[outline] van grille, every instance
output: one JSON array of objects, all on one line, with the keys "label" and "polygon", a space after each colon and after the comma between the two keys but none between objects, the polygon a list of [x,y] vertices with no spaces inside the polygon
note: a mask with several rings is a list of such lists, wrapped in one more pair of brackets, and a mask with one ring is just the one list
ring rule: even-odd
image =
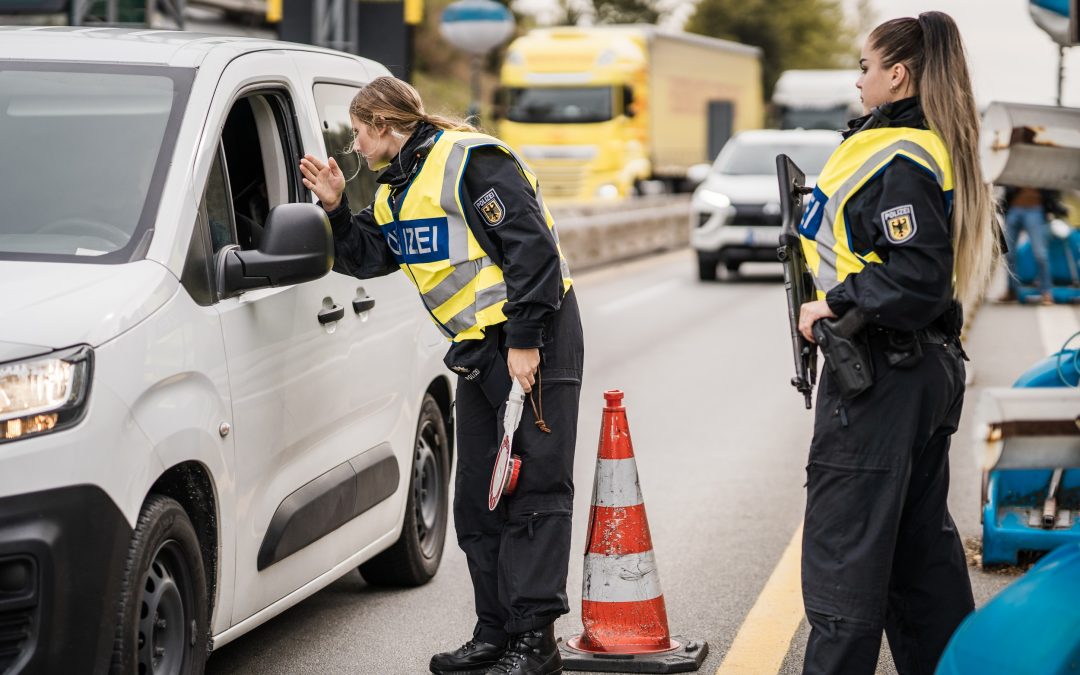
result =
[{"label": "van grille", "polygon": [[29,644],[32,633],[34,607],[16,610],[0,611],[0,672],[5,672],[18,661],[25,647]]},{"label": "van grille", "polygon": [[779,227],[781,224],[781,216],[779,212],[773,213],[767,213],[763,204],[732,204],[734,212],[728,222],[733,225],[754,226],[775,226]]}]

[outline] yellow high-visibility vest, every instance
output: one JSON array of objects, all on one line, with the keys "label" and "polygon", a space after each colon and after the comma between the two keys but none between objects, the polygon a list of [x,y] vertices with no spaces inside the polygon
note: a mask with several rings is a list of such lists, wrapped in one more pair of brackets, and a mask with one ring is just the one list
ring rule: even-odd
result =
[{"label": "yellow high-visibility vest", "polygon": [[799,227],[801,242],[807,264],[814,278],[818,299],[824,299],[828,291],[845,280],[849,275],[859,273],[869,264],[881,264],[882,260],[877,253],[856,251],[851,239],[845,209],[847,202],[898,158],[911,161],[932,174],[949,203],[952,197],[953,177],[951,160],[942,139],[932,131],[905,127],[872,129],[856,133],[844,141],[828,160],[806,205]]},{"label": "yellow high-visibility vest", "polygon": [[[461,202],[463,174],[472,150],[487,146],[497,147],[509,155],[532,187],[559,252],[564,295],[572,283],[568,266],[560,248],[553,218],[541,198],[537,179],[522,159],[508,146],[494,137],[472,132],[441,131],[414,178],[396,197],[392,205],[390,187],[384,184],[379,187],[374,200],[374,216],[402,270],[416,286],[434,322],[447,337],[455,342],[484,338],[484,328],[506,321],[503,306],[507,300],[503,273],[474,236],[466,220],[466,205]],[[485,216],[494,222],[505,216],[500,210],[506,208],[497,197],[483,205]]]}]

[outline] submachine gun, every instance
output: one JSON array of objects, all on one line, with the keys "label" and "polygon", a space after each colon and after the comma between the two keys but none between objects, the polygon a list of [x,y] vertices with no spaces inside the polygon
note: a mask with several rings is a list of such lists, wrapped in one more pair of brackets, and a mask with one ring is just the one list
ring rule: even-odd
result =
[{"label": "submachine gun", "polygon": [[791,380],[791,384],[804,395],[806,408],[812,408],[812,393],[817,370],[815,345],[806,340],[798,330],[800,309],[802,305],[815,299],[813,279],[806,265],[797,229],[803,210],[803,196],[812,192],[812,188],[805,187],[805,175],[787,155],[781,154],[776,157],[780,191],[781,229],[777,252],[779,259],[783,264],[783,271],[796,375]]},{"label": "submachine gun", "polygon": [[796,373],[790,382],[804,397],[807,410],[812,407],[812,393],[817,371],[816,347],[820,346],[843,399],[853,398],[870,387],[873,382],[872,367],[860,333],[865,324],[865,317],[856,307],[835,320],[821,320],[814,323],[813,332],[817,345],[806,340],[798,329],[801,305],[816,299],[814,283],[805,261],[797,228],[803,212],[803,196],[814,190],[805,186],[805,175],[788,156],[781,154],[776,157],[781,200],[781,230],[779,241],[778,256],[783,265],[790,328]]}]

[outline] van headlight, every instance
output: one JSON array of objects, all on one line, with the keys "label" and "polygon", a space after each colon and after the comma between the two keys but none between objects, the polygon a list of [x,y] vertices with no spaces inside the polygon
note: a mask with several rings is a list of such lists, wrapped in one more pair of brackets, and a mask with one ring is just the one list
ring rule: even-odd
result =
[{"label": "van headlight", "polygon": [[0,443],[26,438],[71,426],[80,420],[84,411],[90,384],[93,352],[89,347],[82,346],[23,361],[0,364]]}]

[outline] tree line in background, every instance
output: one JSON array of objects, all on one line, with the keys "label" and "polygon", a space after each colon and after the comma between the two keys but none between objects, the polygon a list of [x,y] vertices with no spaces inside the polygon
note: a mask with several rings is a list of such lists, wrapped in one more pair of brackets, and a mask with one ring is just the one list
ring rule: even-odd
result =
[{"label": "tree line in background", "polygon": [[[857,63],[858,39],[873,27],[874,17],[869,0],[858,0],[854,20],[845,16],[841,0],[699,0],[683,29],[687,32],[728,40],[762,48],[763,90],[767,101],[777,80],[784,70],[793,69],[853,67]],[[432,109],[451,112],[464,110],[468,103],[468,88],[460,85],[468,81],[469,57],[449,47],[439,36],[439,17],[450,0],[429,0],[424,22],[415,35],[415,82]],[[668,18],[678,7],[665,0],[558,0],[562,15],[560,25],[574,25],[590,21],[595,24],[658,23]],[[496,53],[486,63],[485,90],[494,90],[503,53]],[[519,35],[532,27],[531,18],[516,14]]]}]

